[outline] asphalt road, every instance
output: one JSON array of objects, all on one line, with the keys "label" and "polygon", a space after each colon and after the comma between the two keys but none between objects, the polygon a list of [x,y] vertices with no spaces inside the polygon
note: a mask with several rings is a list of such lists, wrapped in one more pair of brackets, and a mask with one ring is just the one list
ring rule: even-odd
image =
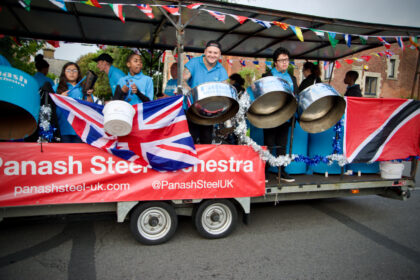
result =
[{"label": "asphalt road", "polygon": [[216,240],[203,239],[196,232],[190,218],[181,217],[176,234],[168,243],[156,246],[145,246],[136,242],[130,232],[128,223],[118,224],[113,214],[65,216],[39,219],[18,219],[6,220],[0,223],[0,279],[198,279],[420,279],[420,191],[406,201],[398,201],[375,196],[340,199],[288,202],[275,206],[271,204],[253,205],[250,225],[239,224],[235,232],[227,238]]},{"label": "asphalt road", "polygon": [[[416,191],[407,201],[397,201],[376,196],[289,202],[284,202],[277,205],[269,204],[252,205],[250,225],[239,223],[235,232],[225,239],[208,240],[197,235],[190,217],[181,217],[176,234],[168,243],[156,246],[145,246],[137,243],[131,234],[128,222],[117,224],[115,214],[104,214],[74,215],[34,218],[7,219],[0,223],[0,279],[160,279],[327,279],[420,279],[420,191]],[[417,176],[417,189],[420,185],[418,171]],[[409,163],[404,172],[408,176]]]}]

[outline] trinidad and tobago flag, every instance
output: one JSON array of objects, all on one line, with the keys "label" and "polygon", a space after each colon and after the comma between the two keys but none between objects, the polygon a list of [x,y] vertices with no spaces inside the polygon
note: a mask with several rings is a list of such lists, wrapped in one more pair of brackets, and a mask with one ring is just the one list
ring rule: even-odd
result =
[{"label": "trinidad and tobago flag", "polygon": [[349,162],[366,162],[383,161],[399,159],[404,159],[410,156],[420,156],[420,101],[403,99],[375,98],[346,97],[347,103],[345,121],[344,154]]}]

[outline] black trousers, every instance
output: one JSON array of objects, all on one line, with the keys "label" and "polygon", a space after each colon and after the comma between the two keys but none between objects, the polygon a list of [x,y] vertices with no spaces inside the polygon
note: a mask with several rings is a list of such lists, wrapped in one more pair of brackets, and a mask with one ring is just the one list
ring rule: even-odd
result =
[{"label": "black trousers", "polygon": [[291,123],[287,122],[277,127],[268,129],[263,129],[264,137],[264,145],[266,145],[272,154],[277,156],[286,154],[286,149],[288,138],[288,131],[290,124]]},{"label": "black trousers", "polygon": [[189,131],[192,137],[195,144],[210,144],[212,143],[213,133],[213,125],[207,126],[209,125],[201,125],[194,123],[188,119],[187,118],[188,121]]}]

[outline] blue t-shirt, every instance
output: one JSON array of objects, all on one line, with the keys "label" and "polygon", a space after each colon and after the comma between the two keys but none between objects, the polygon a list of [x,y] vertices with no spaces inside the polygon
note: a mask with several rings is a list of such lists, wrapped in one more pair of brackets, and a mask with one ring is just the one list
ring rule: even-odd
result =
[{"label": "blue t-shirt", "polygon": [[11,67],[11,65],[7,59],[2,55],[0,53],[0,65]]},{"label": "blue t-shirt", "polygon": [[165,89],[164,94],[168,96],[172,96],[176,95],[177,91],[177,79],[170,79],[167,83]]},{"label": "blue t-shirt", "polygon": [[212,69],[208,70],[204,63],[203,58],[204,60],[204,55],[193,58],[184,66],[191,72],[191,77],[188,82],[189,86],[193,88],[203,83],[208,82],[221,82],[227,80],[228,76],[227,72],[222,65],[218,61]]},{"label": "blue t-shirt", "polygon": [[[60,130],[60,134],[63,135],[77,135],[73,128],[67,120],[67,118],[68,114],[64,111],[62,110],[58,107],[56,107],[56,111],[58,119],[58,123]],[[83,99],[83,94],[82,89],[79,85],[74,89],[73,90],[74,86],[69,83],[67,83],[68,89],[73,91],[69,92],[68,96],[73,98],[76,99]],[[57,91],[58,85],[57,83],[54,87],[54,90]]]},{"label": "blue t-shirt", "polygon": [[[153,100],[154,96],[153,87],[153,82],[152,78],[140,72],[140,73],[133,76],[129,74],[119,80],[118,84],[121,88],[125,85],[130,88],[131,84],[134,83],[139,91],[149,98],[151,100]],[[132,93],[130,89],[126,98],[125,101],[133,105],[137,104],[142,102],[138,97],[136,94]]]},{"label": "blue t-shirt", "polygon": [[42,73],[40,72],[36,72],[33,76],[38,83],[39,88],[40,88],[47,82],[48,82],[52,85],[50,86],[54,86],[54,83],[52,79],[46,76]]},{"label": "blue t-shirt", "polygon": [[292,92],[294,92],[294,88],[293,81],[290,75],[287,71],[283,73],[279,72],[276,68],[273,67],[271,70],[271,72],[273,75],[274,76],[279,77],[288,82],[291,88]]},{"label": "blue t-shirt", "polygon": [[111,65],[109,70],[108,75],[110,86],[112,91],[112,95],[114,95],[116,87],[117,86],[120,79],[126,75],[124,72],[117,68]]}]

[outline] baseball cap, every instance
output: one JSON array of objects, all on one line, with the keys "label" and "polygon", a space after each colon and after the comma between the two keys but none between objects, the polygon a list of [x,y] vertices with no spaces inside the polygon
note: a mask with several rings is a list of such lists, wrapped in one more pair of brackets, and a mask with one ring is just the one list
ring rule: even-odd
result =
[{"label": "baseball cap", "polygon": [[93,59],[93,61],[97,62],[102,60],[105,61],[109,62],[111,64],[113,63],[113,59],[109,54],[103,53],[102,54],[97,57],[98,58]]},{"label": "baseball cap", "polygon": [[222,50],[221,45],[218,41],[214,40],[210,40],[212,41],[208,41],[205,48],[207,48],[211,46],[219,48],[220,52]]}]

